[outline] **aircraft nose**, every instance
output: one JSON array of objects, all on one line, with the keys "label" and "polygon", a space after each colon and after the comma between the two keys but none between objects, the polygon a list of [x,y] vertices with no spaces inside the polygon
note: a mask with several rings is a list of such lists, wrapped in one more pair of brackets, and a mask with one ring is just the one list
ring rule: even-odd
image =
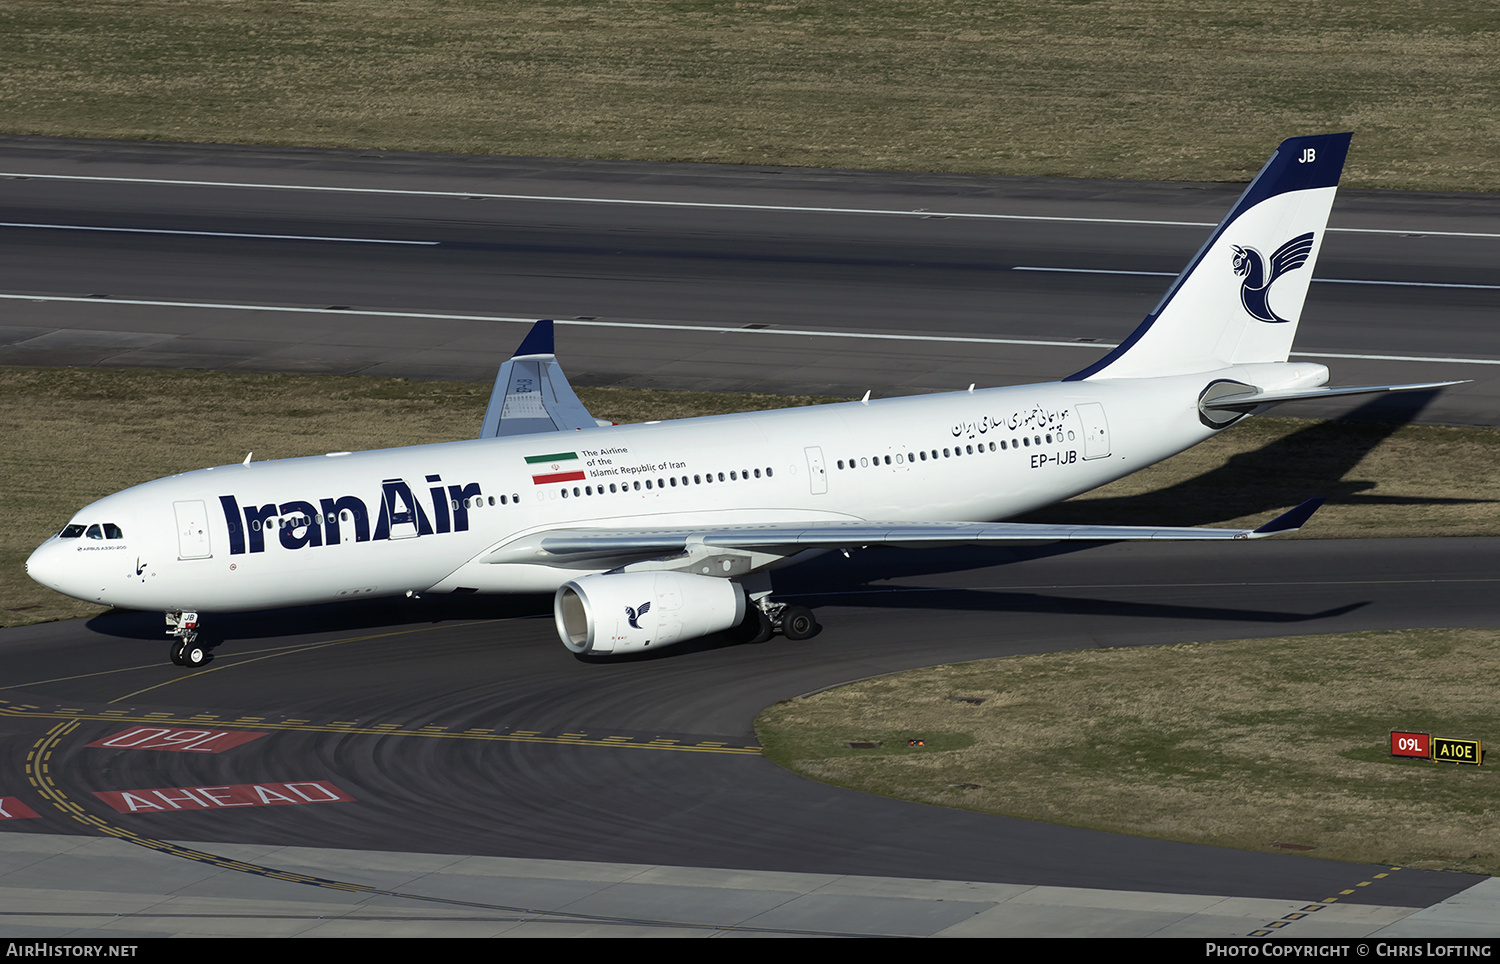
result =
[{"label": "aircraft nose", "polygon": [[35,550],[26,562],[26,572],[33,580],[50,589],[68,595],[77,595],[68,589],[70,561],[69,554],[58,544],[56,539],[50,539]]}]

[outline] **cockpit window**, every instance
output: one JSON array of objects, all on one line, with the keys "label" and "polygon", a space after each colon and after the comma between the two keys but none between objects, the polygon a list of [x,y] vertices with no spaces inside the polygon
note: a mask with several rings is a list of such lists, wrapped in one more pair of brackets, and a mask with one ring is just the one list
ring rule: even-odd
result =
[{"label": "cockpit window", "polygon": [[111,540],[122,539],[124,538],[122,530],[116,524],[105,522],[103,527],[105,538]]},{"label": "cockpit window", "polygon": [[100,524],[93,524],[88,527],[85,534],[87,538],[95,540],[103,540],[103,534]]},{"label": "cockpit window", "polygon": [[62,529],[58,534],[58,538],[77,538],[83,535],[85,528],[82,524],[69,524]]}]

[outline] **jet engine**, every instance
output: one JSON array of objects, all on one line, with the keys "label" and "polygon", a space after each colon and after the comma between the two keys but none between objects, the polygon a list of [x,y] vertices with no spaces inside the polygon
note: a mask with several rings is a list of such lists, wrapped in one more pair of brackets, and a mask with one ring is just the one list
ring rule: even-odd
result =
[{"label": "jet engine", "polygon": [[571,651],[581,654],[618,654],[644,651],[712,634],[742,624],[748,603],[742,587],[728,579],[668,571],[586,575],[566,583],[557,590],[554,600],[555,623],[562,641]]}]

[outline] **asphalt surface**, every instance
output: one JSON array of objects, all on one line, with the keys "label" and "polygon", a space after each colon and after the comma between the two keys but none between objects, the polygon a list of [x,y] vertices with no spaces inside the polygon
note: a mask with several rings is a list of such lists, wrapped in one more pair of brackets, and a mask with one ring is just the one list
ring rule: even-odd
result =
[{"label": "asphalt surface", "polygon": [[[1273,541],[1235,546],[1145,545],[1044,552],[856,553],[780,573],[778,586],[816,609],[826,629],[811,642],[732,647],[711,639],[637,661],[581,662],[560,647],[541,600],[396,601],[224,618],[210,629],[225,640],[205,673],[168,666],[158,613],[7,630],[1,635],[3,794],[28,802],[39,814],[5,830],[262,844],[865,875],[1323,901],[1386,869],[1121,837],[871,798],[794,778],[754,754],[753,716],[776,699],[909,666],[1044,650],[1399,627],[1495,625],[1497,541],[1395,540],[1378,542]],[[1050,379],[1085,366],[1135,325],[1170,280],[1152,275],[1021,271],[1017,267],[1176,273],[1236,196],[1234,186],[1108,183],[114,144],[0,138],[0,295],[0,363],[278,369],[489,379],[535,316],[560,318],[559,354],[576,383],[887,394]],[[1314,284],[1297,346],[1346,383],[1474,378],[1416,413],[1421,420],[1495,424],[1500,201],[1490,197],[1342,193],[1318,278],[1401,284]],[[99,803],[99,791],[308,780],[332,782],[353,802],[121,815]],[[259,727],[267,735],[218,755],[87,747],[133,726],[214,726]],[[1476,878],[1403,869],[1339,900],[1423,908],[1470,886]],[[343,191],[142,183],[139,178],[350,189]]]},{"label": "asphalt surface", "polygon": [[[189,673],[167,664],[159,614],[126,614],[4,631],[0,650],[6,670],[5,769],[17,784],[30,754],[47,751],[51,775],[40,783],[115,828],[178,839],[1018,883],[1318,901],[1335,895],[1383,868],[1124,837],[892,801],[803,781],[754,754],[753,718],[765,705],[828,685],[914,666],[1049,650],[1417,626],[1494,624],[1500,541],[1479,539],[1366,542],[1271,541],[1230,546],[1123,544],[1080,551],[930,553],[875,551],[814,561],[778,579],[815,608],[826,628],[811,642],[734,646],[712,639],[636,661],[583,661],[559,645],[543,599],[397,601],[219,618],[210,629],[226,638],[206,672]],[[355,803],[119,814],[99,803],[98,791],[329,780]],[[139,726],[200,729],[222,724],[267,735],[222,753],[160,752],[88,745]],[[1403,870],[1344,901],[1424,907],[1475,882],[1466,875]],[[6,828],[41,833],[78,832],[76,814],[29,797],[40,816]],[[62,720],[76,727],[43,745]]]}]

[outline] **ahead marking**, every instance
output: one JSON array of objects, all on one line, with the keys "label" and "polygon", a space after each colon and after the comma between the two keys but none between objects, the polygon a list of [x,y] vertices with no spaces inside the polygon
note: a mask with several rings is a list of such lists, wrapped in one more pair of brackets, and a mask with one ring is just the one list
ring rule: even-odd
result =
[{"label": "ahead marking", "polygon": [[[1115,343],[1002,338],[811,330],[778,327],[758,329],[728,326],[638,322],[616,322],[597,320],[556,320],[555,325],[563,326],[682,331],[711,334],[768,335],[866,340],[1006,345],[1036,347],[1058,347],[1102,351],[1118,347]],[[0,300],[101,304],[315,314],[497,323],[534,324],[536,319],[531,317],[478,315],[238,304],[135,299],[7,294],[0,294]],[[1418,362],[1450,364],[1500,365],[1500,359],[1321,352],[1291,352],[1296,357]]]},{"label": "ahead marking", "polygon": [[[166,179],[0,172],[1,178],[154,184],[180,186],[452,198],[709,209],[933,218],[1138,225],[1207,228],[1216,228],[1217,222],[1205,222],[1002,214],[911,209],[875,209],[589,197],[577,196],[547,196],[461,191],[437,191]],[[1437,231],[1406,229],[1330,228],[1329,232],[1457,237],[1500,238],[1500,233]]]},{"label": "ahead marking", "polygon": [[[110,823],[86,811],[58,787],[45,763],[61,740],[77,728],[78,721],[68,721],[53,727],[28,753],[25,767],[28,781],[38,793],[66,815],[89,828],[153,851],[239,872],[324,888],[368,895],[410,899],[434,904],[508,912],[523,915],[531,922],[568,921],[586,921],[596,923],[643,925],[686,930],[715,930],[766,933],[812,934],[817,932],[754,927],[747,925],[722,925],[601,916],[571,912],[488,904],[400,891],[378,889],[372,886],[284,871],[263,865],[253,864],[149,837]],[[220,791],[227,788],[213,787],[207,790]],[[826,936],[856,936],[851,933]]]}]

